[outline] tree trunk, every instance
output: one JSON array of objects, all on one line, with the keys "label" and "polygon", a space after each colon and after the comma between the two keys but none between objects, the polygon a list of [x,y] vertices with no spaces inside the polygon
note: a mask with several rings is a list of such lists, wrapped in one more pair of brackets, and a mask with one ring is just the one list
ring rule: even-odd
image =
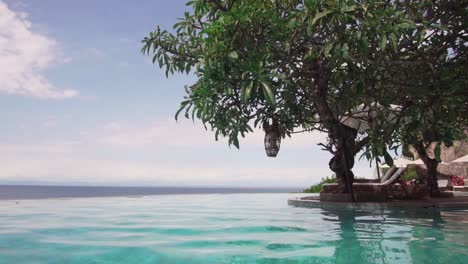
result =
[{"label": "tree trunk", "polygon": [[343,193],[352,193],[352,185],[354,181],[354,175],[352,171],[354,164],[355,150],[355,146],[356,130],[350,128],[340,124],[338,125],[333,137],[337,139],[336,145],[335,143],[336,149],[334,155],[330,161],[329,164],[330,169],[335,173],[337,179],[338,187],[338,192]]},{"label": "tree trunk", "polygon": [[333,141],[336,149],[333,154],[333,158],[330,160],[329,165],[330,169],[335,173],[338,185],[338,192],[343,193],[352,193],[352,186],[354,179],[354,175],[351,170],[354,166],[355,148],[355,140],[357,135],[357,131],[342,124],[332,111],[328,104],[327,97],[329,87],[328,84],[331,73],[330,70],[325,68],[317,61],[316,61],[310,65],[314,69],[315,75],[312,82],[313,86],[312,89],[314,102],[317,112],[324,127],[328,129],[329,138]]},{"label": "tree trunk", "polygon": [[437,178],[438,172],[437,174],[438,161],[434,158],[430,158],[428,155],[426,150],[421,142],[417,142],[419,143],[413,144],[413,145],[424,164],[425,164],[427,172],[427,179],[426,179],[428,187],[428,190],[431,196],[436,196],[440,193],[438,187],[438,176]]}]

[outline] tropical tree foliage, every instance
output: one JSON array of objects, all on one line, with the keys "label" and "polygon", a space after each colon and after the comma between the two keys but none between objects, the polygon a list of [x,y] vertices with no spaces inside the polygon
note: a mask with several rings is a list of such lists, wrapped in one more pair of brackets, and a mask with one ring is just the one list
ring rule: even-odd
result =
[{"label": "tropical tree foliage", "polygon": [[427,35],[443,27],[444,21],[429,19],[440,7],[431,1],[360,1],[344,0],[334,1],[312,0],[195,0],[186,3],[192,9],[184,15],[171,31],[158,28],[144,38],[142,52],[153,55],[153,62],[165,69],[167,75],[175,73],[194,73],[197,77],[196,82],[186,87],[186,95],[177,114],[199,119],[218,136],[222,135],[229,139],[229,143],[239,147],[239,138],[270,121],[275,120],[283,137],[291,135],[296,129],[319,130],[328,133],[329,139],[323,147],[334,155],[328,166],[335,172],[340,191],[345,192],[349,191],[354,178],[352,171],[355,155],[365,146],[372,146],[371,156],[387,156],[385,145],[393,132],[395,123],[390,130],[382,121],[364,134],[342,124],[341,117],[360,104],[371,105],[377,102],[384,106],[403,101],[401,95],[408,90],[406,84],[414,73],[405,70],[420,67],[419,61],[427,55],[424,51]]},{"label": "tropical tree foliage", "polygon": [[[440,161],[440,148],[442,143],[450,147],[454,140],[465,139],[464,131],[468,126],[468,58],[467,54],[468,36],[466,30],[468,26],[468,20],[467,1],[423,1],[424,5],[419,7],[419,17],[415,17],[414,39],[402,49],[398,47],[399,55],[384,68],[392,73],[388,81],[382,82],[390,88],[378,89],[386,93],[378,101],[401,105],[400,119],[394,126],[372,132],[377,133],[380,147],[389,146],[395,150],[402,145],[412,145],[418,153],[427,168],[428,176],[427,180],[431,193],[438,193],[437,178],[437,165]],[[428,155],[427,150],[430,145],[436,143],[434,156]],[[387,97],[392,88],[399,92],[393,97]]]}]

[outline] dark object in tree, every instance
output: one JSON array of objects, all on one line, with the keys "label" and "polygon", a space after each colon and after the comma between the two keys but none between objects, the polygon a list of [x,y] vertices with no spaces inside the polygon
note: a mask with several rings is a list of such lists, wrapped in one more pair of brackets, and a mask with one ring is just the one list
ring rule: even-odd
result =
[{"label": "dark object in tree", "polygon": [[263,125],[263,129],[265,133],[264,142],[265,150],[268,157],[276,157],[280,149],[281,139],[281,134],[280,129],[278,123],[274,118],[271,125],[268,121],[265,121]]}]

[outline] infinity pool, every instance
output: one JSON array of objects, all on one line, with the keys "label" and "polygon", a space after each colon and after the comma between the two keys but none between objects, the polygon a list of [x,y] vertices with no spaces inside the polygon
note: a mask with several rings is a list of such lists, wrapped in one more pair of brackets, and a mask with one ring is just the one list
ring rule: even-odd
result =
[{"label": "infinity pool", "polygon": [[442,211],[434,209],[422,209],[409,211],[324,209],[295,208],[287,205],[287,199],[297,196],[292,194],[204,194],[200,195],[167,195],[138,197],[59,199],[10,201],[0,201],[0,263],[193,263],[424,263],[468,263],[468,211]]}]

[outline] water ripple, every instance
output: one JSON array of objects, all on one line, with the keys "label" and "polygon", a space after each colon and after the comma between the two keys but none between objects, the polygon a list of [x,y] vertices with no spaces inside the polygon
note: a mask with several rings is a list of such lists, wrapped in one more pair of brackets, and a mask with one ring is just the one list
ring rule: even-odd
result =
[{"label": "water ripple", "polygon": [[223,195],[199,195],[104,198],[31,200],[18,203],[11,201],[0,201],[0,264],[21,263],[216,263],[463,263],[468,263],[468,212],[430,209],[405,211],[377,210],[334,210],[297,208],[287,206],[286,201],[290,194],[227,194]]}]

